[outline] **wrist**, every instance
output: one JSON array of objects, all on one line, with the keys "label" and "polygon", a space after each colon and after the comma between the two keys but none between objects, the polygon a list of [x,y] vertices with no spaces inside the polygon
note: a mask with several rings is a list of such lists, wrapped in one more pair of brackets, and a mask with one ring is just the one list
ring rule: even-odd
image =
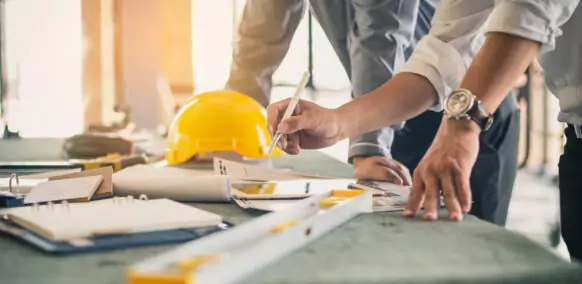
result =
[{"label": "wrist", "polygon": [[472,131],[474,126],[478,126],[480,130],[486,131],[490,128],[494,120],[492,115],[481,103],[481,102],[470,90],[461,88],[455,91],[446,99],[444,109],[445,117],[458,121],[458,123],[451,123],[457,128],[461,128],[461,130]]},{"label": "wrist", "polygon": [[338,128],[338,134],[337,132],[338,141],[346,139],[350,137],[349,132],[350,125],[348,120],[344,118],[349,117],[346,113],[345,115],[345,110],[341,107],[339,108],[333,109],[331,110],[331,114]]},{"label": "wrist", "polygon": [[352,159],[352,163],[353,167],[358,167],[358,165],[366,158],[362,156],[356,156],[358,157],[353,157]]},{"label": "wrist", "polygon": [[462,135],[466,134],[467,135],[479,135],[482,131],[481,127],[474,121],[470,119],[460,119],[460,120],[444,117],[442,122],[443,128],[446,134]]},{"label": "wrist", "polygon": [[357,167],[360,163],[364,161],[368,158],[372,157],[374,156],[356,156],[352,157],[352,165],[355,167]]}]

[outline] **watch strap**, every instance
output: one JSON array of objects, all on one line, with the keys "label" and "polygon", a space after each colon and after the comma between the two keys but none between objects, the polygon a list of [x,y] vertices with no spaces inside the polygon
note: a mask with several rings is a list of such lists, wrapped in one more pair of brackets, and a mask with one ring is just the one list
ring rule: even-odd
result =
[{"label": "watch strap", "polygon": [[481,127],[482,131],[487,131],[491,126],[493,122],[493,116],[489,113],[487,111],[481,104],[479,100],[475,100],[475,102],[472,107],[468,110],[467,115]]}]

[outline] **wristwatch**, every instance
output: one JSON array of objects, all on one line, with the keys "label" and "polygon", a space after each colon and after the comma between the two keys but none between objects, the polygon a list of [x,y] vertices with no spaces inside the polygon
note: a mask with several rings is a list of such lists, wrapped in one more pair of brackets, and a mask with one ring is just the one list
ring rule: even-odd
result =
[{"label": "wristwatch", "polygon": [[494,120],[492,115],[488,113],[476,96],[472,94],[469,90],[463,89],[458,89],[451,94],[445,101],[444,108],[444,113],[448,118],[457,120],[462,119],[470,119],[476,122],[481,127],[482,131],[487,131],[491,126]]}]

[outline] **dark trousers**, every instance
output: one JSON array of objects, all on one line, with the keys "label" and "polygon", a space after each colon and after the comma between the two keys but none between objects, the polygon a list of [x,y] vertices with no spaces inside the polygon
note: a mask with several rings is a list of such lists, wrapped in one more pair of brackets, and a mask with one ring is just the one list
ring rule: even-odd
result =
[{"label": "dark trousers", "polygon": [[[509,94],[494,114],[494,123],[489,130],[481,134],[480,151],[475,165],[472,172],[470,183],[471,183],[472,197],[474,202],[470,213],[482,219],[501,226],[505,225],[512,191],[516,176],[519,141],[520,119],[520,112],[514,94]],[[406,122],[405,127],[396,134],[392,148],[393,158],[407,166],[412,173],[430,146],[442,121],[442,113],[428,111]]]},{"label": "dark trousers", "polygon": [[577,139],[573,125],[569,125],[565,130],[566,142],[563,153],[560,157],[559,164],[560,213],[561,217],[561,227],[562,235],[570,254],[572,261],[582,262],[582,139]]}]

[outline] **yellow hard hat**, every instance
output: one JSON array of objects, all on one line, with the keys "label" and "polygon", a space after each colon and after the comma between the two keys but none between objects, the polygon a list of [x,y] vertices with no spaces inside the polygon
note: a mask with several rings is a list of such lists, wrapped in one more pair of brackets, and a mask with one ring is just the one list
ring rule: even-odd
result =
[{"label": "yellow hard hat", "polygon": [[220,90],[208,92],[193,96],[180,110],[175,117],[168,131],[167,146],[165,157],[169,165],[186,162],[198,154],[203,155],[210,152],[235,151],[243,157],[256,159],[273,157],[282,155],[281,150],[275,148],[271,154],[267,153],[271,140],[271,136],[266,128],[266,112],[263,106],[250,97],[233,91]]}]

